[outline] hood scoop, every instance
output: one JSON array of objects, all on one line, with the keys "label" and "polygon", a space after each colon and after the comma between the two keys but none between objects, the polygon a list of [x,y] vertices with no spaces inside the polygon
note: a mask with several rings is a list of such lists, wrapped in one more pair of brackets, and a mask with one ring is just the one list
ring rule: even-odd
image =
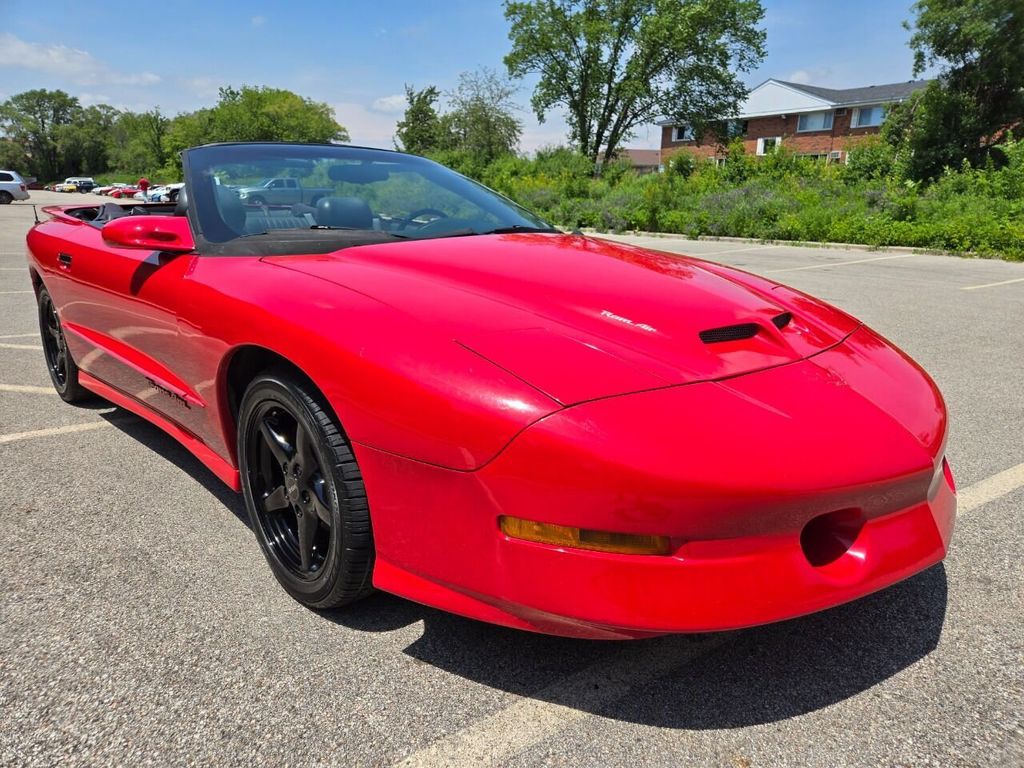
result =
[{"label": "hood scoop", "polygon": [[[749,339],[755,336],[762,327],[756,322],[750,322],[719,327],[700,331],[698,335],[703,343],[710,344]],[[792,314],[788,311],[772,317],[771,322],[777,329],[781,330],[787,326],[792,319]]]}]

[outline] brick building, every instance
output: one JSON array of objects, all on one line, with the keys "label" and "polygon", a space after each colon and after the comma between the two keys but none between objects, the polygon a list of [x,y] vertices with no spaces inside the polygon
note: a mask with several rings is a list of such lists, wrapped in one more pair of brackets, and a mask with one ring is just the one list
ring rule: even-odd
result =
[{"label": "brick building", "polygon": [[[862,136],[878,133],[888,107],[905,99],[928,84],[926,80],[844,89],[831,89],[770,79],[749,92],[737,118],[730,122],[730,133],[742,137],[748,155],[764,155],[780,144],[800,154],[821,158],[834,162],[845,162],[847,150]],[[700,156],[715,159],[724,157],[724,147],[721,140],[713,136],[695,137],[689,127],[662,120],[661,150],[663,162],[672,153],[684,148]]]}]

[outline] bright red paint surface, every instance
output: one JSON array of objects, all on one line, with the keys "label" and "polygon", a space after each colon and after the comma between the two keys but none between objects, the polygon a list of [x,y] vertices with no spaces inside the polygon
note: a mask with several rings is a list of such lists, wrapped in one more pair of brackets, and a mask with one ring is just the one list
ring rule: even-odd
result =
[{"label": "bright red paint surface", "polygon": [[[528,629],[587,637],[622,637],[746,626],[800,615],[865,595],[941,561],[950,542],[956,498],[942,467],[947,415],[940,394],[926,374],[897,349],[847,315],[797,291],[723,266],[572,235],[493,235],[355,247],[327,255],[261,258],[178,255],[120,247],[104,241],[98,229],[52,209],[53,218],[29,232],[30,267],[54,297],[85,386],[164,427],[236,490],[235,427],[226,376],[233,354],[249,346],[270,350],[298,367],[322,390],[352,441],[367,485],[377,554],[374,582],[380,588],[469,616]],[[497,528],[499,514],[591,529],[671,536],[672,556],[628,556],[569,550],[508,539]],[[707,345],[697,336],[702,330],[752,321],[761,327],[753,338]],[[155,217],[135,217],[120,238],[188,236]],[[814,564],[833,534],[844,541],[835,560]],[[785,311],[794,317],[781,331],[770,320]],[[72,255],[72,267],[58,263],[58,252]]]}]

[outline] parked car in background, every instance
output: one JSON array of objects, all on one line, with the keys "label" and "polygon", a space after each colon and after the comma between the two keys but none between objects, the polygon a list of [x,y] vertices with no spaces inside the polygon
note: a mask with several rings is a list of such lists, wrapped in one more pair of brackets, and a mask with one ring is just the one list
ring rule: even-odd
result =
[{"label": "parked car in background", "polygon": [[27,200],[30,196],[27,190],[27,185],[22,177],[16,171],[0,170],[0,204],[4,205],[9,204],[15,200]]},{"label": "parked car in background", "polygon": [[255,186],[241,187],[237,189],[238,198],[245,204],[254,205],[286,205],[303,204],[316,205],[321,198],[329,196],[334,193],[331,189],[323,188],[306,188],[302,186],[299,179],[287,177],[265,179]]},{"label": "parked car in background", "polygon": [[92,177],[67,177],[63,183],[54,186],[54,191],[65,192],[86,192],[90,191],[98,185]]},{"label": "parked car in background", "polygon": [[138,200],[149,202],[176,202],[180,190],[184,185],[181,183],[153,186],[145,192],[139,191],[133,197]]},{"label": "parked car in background", "polygon": [[132,198],[136,193],[140,191],[137,187],[126,185],[124,186],[120,186],[109,193],[110,196],[116,199],[127,198]]}]

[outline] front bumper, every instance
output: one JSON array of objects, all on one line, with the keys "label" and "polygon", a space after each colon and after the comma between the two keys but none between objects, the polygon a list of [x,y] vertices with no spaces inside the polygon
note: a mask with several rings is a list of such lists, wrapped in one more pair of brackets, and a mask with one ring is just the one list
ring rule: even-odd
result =
[{"label": "front bumper", "polygon": [[[955,513],[955,494],[941,468],[946,412],[936,388],[920,369],[869,331],[859,331],[841,346],[807,360],[724,382],[690,385],[595,401],[552,414],[528,429],[494,460],[476,472],[456,472],[356,446],[371,502],[378,558],[373,582],[379,588],[467,616],[530,630],[581,637],[612,638],[739,628],[799,616],[846,602],[900,581],[943,559],[950,543]],[[671,536],[674,549],[670,556],[619,555],[560,548],[507,538],[497,527],[500,514],[599,530]]]}]

